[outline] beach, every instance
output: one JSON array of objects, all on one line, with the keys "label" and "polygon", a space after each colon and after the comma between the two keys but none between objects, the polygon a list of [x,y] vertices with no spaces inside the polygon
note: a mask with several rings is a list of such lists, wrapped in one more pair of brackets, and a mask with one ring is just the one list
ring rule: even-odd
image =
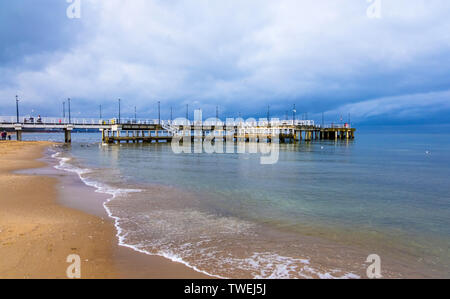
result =
[{"label": "beach", "polygon": [[[47,163],[37,160],[43,157],[46,149],[54,145],[50,142],[0,142],[0,257],[0,278],[49,278],[67,278],[66,271],[70,264],[66,260],[69,255],[78,254],[81,259],[81,279],[102,278],[204,278],[207,277],[182,265],[157,256],[150,256],[117,245],[116,231],[112,221],[105,216],[96,215],[62,205],[61,193],[59,189],[61,183],[57,176],[18,174],[18,171],[48,167]],[[81,196],[85,197],[91,190],[83,189],[81,182],[78,188]],[[72,185],[71,193],[75,192]]]}]

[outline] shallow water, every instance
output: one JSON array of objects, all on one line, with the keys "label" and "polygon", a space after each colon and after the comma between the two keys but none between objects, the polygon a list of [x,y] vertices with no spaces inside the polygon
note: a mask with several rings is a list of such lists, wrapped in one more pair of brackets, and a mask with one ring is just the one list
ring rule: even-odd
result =
[{"label": "shallow water", "polygon": [[[73,134],[73,145],[61,147],[55,156],[60,168],[78,173],[85,183],[111,196],[105,207],[116,221],[121,243],[141,251],[164,256],[184,263],[200,271],[221,277],[304,278],[314,277],[339,278],[365,277],[367,255],[378,254],[382,260],[382,274],[386,277],[450,277],[450,195],[448,189],[450,170],[450,135],[393,133],[389,132],[358,132],[356,141],[327,141],[294,145],[281,145],[279,163],[272,165],[260,165],[258,155],[185,154],[175,155],[168,144],[152,145],[123,144],[104,147],[99,142],[100,134]],[[63,136],[47,134],[25,134],[26,139],[53,139],[58,142]]]}]

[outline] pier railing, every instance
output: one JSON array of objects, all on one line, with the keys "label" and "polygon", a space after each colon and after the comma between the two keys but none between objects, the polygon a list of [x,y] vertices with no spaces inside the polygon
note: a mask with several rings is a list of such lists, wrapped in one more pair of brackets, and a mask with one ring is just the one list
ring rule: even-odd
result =
[{"label": "pier railing", "polygon": [[318,127],[325,129],[349,129],[353,127],[349,124],[329,124],[327,125],[321,125]]},{"label": "pier railing", "polygon": [[[86,118],[81,118],[55,117],[45,117],[21,116],[19,119],[19,124],[32,124],[37,125],[41,124],[62,125],[72,124],[75,125],[104,125],[127,124],[145,124],[150,125],[165,124],[170,123],[170,121],[162,120],[161,121],[152,119],[143,119],[121,118],[121,120],[115,119]],[[17,124],[17,116],[0,116],[0,124]]]},{"label": "pier railing", "polygon": [[[148,119],[120,118],[120,122],[117,118],[108,119],[92,118],[88,118],[48,117],[35,117],[27,115],[29,116],[21,116],[19,120],[19,124],[25,124],[38,125],[42,124],[49,125],[79,125],[90,126],[128,124],[153,125],[160,125],[166,128],[170,128],[173,126],[209,126],[213,127],[218,126],[240,126],[244,127],[285,126],[294,126],[313,127],[319,129],[350,129],[353,127],[349,124],[329,124],[321,125],[317,124],[312,120],[298,120],[294,121],[290,120],[273,120],[269,122],[266,120],[245,120],[241,119],[227,120],[226,121],[211,119],[200,122],[196,122],[185,119],[168,120]],[[17,124],[17,116],[0,116],[0,124]]]},{"label": "pier railing", "polygon": [[284,120],[250,119],[246,120],[240,119],[228,119],[224,122],[218,119],[208,119],[204,121],[192,121],[181,118],[174,120],[144,119],[131,118],[111,119],[90,118],[38,117],[27,116],[20,118],[18,124],[16,116],[0,116],[0,128],[16,132],[17,139],[21,141],[22,133],[28,130],[36,131],[41,130],[64,131],[66,143],[71,143],[71,131],[76,130],[101,130],[103,139],[106,143],[118,141],[143,141],[148,142],[169,140],[173,137],[182,136],[220,136],[215,138],[234,136],[240,136],[234,138],[254,138],[251,136],[265,136],[270,139],[274,136],[279,136],[284,140],[292,139],[298,141],[304,140],[309,141],[319,139],[354,139],[355,130],[348,124],[317,125],[311,120],[300,120],[292,121]]}]

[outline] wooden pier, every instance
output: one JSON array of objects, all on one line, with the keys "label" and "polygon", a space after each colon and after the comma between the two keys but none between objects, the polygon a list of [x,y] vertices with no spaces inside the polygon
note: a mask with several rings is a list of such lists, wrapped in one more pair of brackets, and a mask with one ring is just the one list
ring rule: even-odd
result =
[{"label": "wooden pier", "polygon": [[275,137],[279,143],[295,143],[303,141],[310,142],[317,140],[351,140],[355,139],[355,133],[356,129],[345,126],[332,126],[324,128],[320,126],[295,124],[282,124],[274,126],[270,124],[264,125],[257,124],[253,125],[244,124],[222,125],[211,125],[207,126],[201,125],[150,125],[127,124],[123,125],[115,125],[105,129],[101,129],[102,133],[102,141],[104,144],[127,143],[150,143],[171,142],[175,137],[181,142],[190,137],[191,141],[202,138],[203,141],[208,138],[212,141],[216,141],[221,138],[223,142],[271,142]]},{"label": "wooden pier", "polygon": [[5,130],[16,133],[17,140],[22,140],[22,132],[64,132],[64,139],[67,144],[72,142],[72,132],[81,130],[98,131],[102,132],[102,140],[103,144],[127,143],[150,143],[171,142],[174,138],[186,140],[190,135],[193,141],[197,138],[217,140],[221,138],[225,142],[271,142],[275,137],[277,142],[284,143],[310,142],[318,140],[355,140],[355,129],[347,125],[331,125],[327,126],[317,125],[312,121],[291,121],[251,122],[237,121],[233,123],[212,122],[192,122],[185,120],[181,124],[174,121],[155,120],[151,121],[131,121],[121,124],[117,124],[113,121],[108,121],[96,119],[88,120],[72,120],[68,122],[66,119],[46,118],[39,121],[16,123],[13,117],[0,117],[0,131]]}]

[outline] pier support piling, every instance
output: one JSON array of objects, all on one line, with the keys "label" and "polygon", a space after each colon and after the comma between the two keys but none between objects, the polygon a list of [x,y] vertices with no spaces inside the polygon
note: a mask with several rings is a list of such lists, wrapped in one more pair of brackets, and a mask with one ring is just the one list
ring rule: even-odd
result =
[{"label": "pier support piling", "polygon": [[64,132],[65,136],[65,143],[71,143],[71,131],[66,129]]},{"label": "pier support piling", "polygon": [[65,139],[65,143],[71,143],[72,139],[71,141],[71,133],[73,129],[73,127],[74,126],[70,125],[65,128],[64,129]]},{"label": "pier support piling", "polygon": [[14,124],[14,128],[16,132],[16,137],[17,141],[22,141],[22,125],[20,124],[16,124],[15,126]]}]

